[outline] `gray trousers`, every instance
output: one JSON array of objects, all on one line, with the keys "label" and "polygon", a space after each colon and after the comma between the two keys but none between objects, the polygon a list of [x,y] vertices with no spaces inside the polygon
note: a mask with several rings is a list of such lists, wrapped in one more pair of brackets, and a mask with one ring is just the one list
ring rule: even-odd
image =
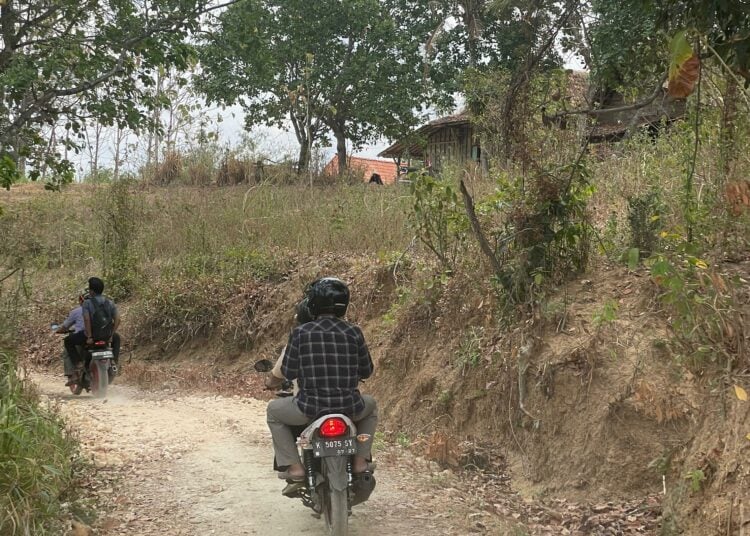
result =
[{"label": "gray trousers", "polygon": [[[303,414],[294,401],[293,397],[285,397],[272,400],[267,407],[267,421],[272,437],[277,466],[282,467],[301,463],[296,445],[296,439],[293,435],[290,426],[299,426],[308,424],[312,419]],[[356,425],[358,434],[367,434],[371,437],[365,442],[356,441],[358,455],[370,460],[372,444],[378,419],[377,404],[374,398],[369,395],[362,395],[365,405],[364,410],[352,419]]]}]

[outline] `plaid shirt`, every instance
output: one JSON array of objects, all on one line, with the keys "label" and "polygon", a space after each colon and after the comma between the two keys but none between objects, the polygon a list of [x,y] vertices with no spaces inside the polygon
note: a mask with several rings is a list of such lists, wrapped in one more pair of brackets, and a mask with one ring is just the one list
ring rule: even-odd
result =
[{"label": "plaid shirt", "polygon": [[358,388],[359,381],[369,377],[373,370],[373,364],[362,332],[360,328],[336,317],[324,317],[298,326],[292,330],[282,362],[282,372],[285,378],[298,381],[299,391],[295,398],[296,404],[305,415],[313,418],[324,412],[338,412],[352,417],[364,410],[364,403]]}]

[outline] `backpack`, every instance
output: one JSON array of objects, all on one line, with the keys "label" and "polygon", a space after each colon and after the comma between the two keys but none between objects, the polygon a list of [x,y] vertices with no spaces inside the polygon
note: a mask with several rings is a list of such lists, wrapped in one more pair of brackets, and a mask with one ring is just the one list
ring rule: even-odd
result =
[{"label": "backpack", "polygon": [[114,330],[113,318],[109,300],[105,299],[104,304],[99,304],[96,299],[92,297],[91,300],[94,310],[91,320],[91,326],[93,339],[99,341],[103,340],[106,341],[112,337]]}]

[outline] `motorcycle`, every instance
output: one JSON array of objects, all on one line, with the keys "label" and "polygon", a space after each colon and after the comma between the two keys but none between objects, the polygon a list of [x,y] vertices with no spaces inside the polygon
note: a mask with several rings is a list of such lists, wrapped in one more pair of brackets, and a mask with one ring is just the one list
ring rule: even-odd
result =
[{"label": "motorcycle", "polygon": [[[63,357],[65,373],[75,380],[69,387],[73,395],[80,395],[85,390],[92,393],[95,398],[106,398],[108,386],[114,379],[118,372],[117,363],[108,341],[94,341],[93,345],[78,346],[79,355],[84,355],[83,367],[80,373],[76,372],[68,355],[67,350],[63,350]],[[57,324],[51,324],[52,331],[56,332],[59,327]]]},{"label": "motorcycle", "polygon": [[[292,427],[305,471],[305,477],[303,482],[288,480],[282,494],[291,498],[300,498],[305,506],[312,509],[316,518],[323,516],[329,536],[346,536],[348,532],[348,519],[352,507],[366,501],[372,493],[376,483],[373,470],[362,473],[353,474],[353,457],[356,452],[356,441],[368,441],[369,437],[358,435],[355,423],[347,415],[333,413],[321,415],[306,426]],[[255,363],[254,367],[257,372],[269,372],[273,367],[273,362],[264,359]],[[281,390],[276,396],[291,396],[287,390]],[[278,468],[274,461],[274,470]]]}]

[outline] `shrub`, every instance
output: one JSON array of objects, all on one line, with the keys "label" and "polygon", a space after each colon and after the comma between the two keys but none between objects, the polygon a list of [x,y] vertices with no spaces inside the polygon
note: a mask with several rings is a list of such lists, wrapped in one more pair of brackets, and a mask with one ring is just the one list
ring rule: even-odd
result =
[{"label": "shrub", "polygon": [[658,192],[653,190],[646,193],[628,198],[628,219],[630,230],[630,247],[638,249],[640,258],[646,258],[658,248],[658,234],[661,228],[661,204]]},{"label": "shrub", "polygon": [[410,175],[413,200],[413,211],[410,216],[412,224],[416,230],[419,238],[426,247],[436,256],[443,270],[449,272],[453,271],[460,253],[464,250],[469,224],[463,205],[459,200],[455,186],[449,178],[437,178],[424,173]]},{"label": "shrub", "polygon": [[58,526],[61,515],[61,501],[73,486],[72,471],[77,455],[77,446],[65,430],[64,424],[60,418],[42,409],[16,374],[16,361],[10,353],[0,351],[0,533],[10,535],[61,533],[63,528]]}]

